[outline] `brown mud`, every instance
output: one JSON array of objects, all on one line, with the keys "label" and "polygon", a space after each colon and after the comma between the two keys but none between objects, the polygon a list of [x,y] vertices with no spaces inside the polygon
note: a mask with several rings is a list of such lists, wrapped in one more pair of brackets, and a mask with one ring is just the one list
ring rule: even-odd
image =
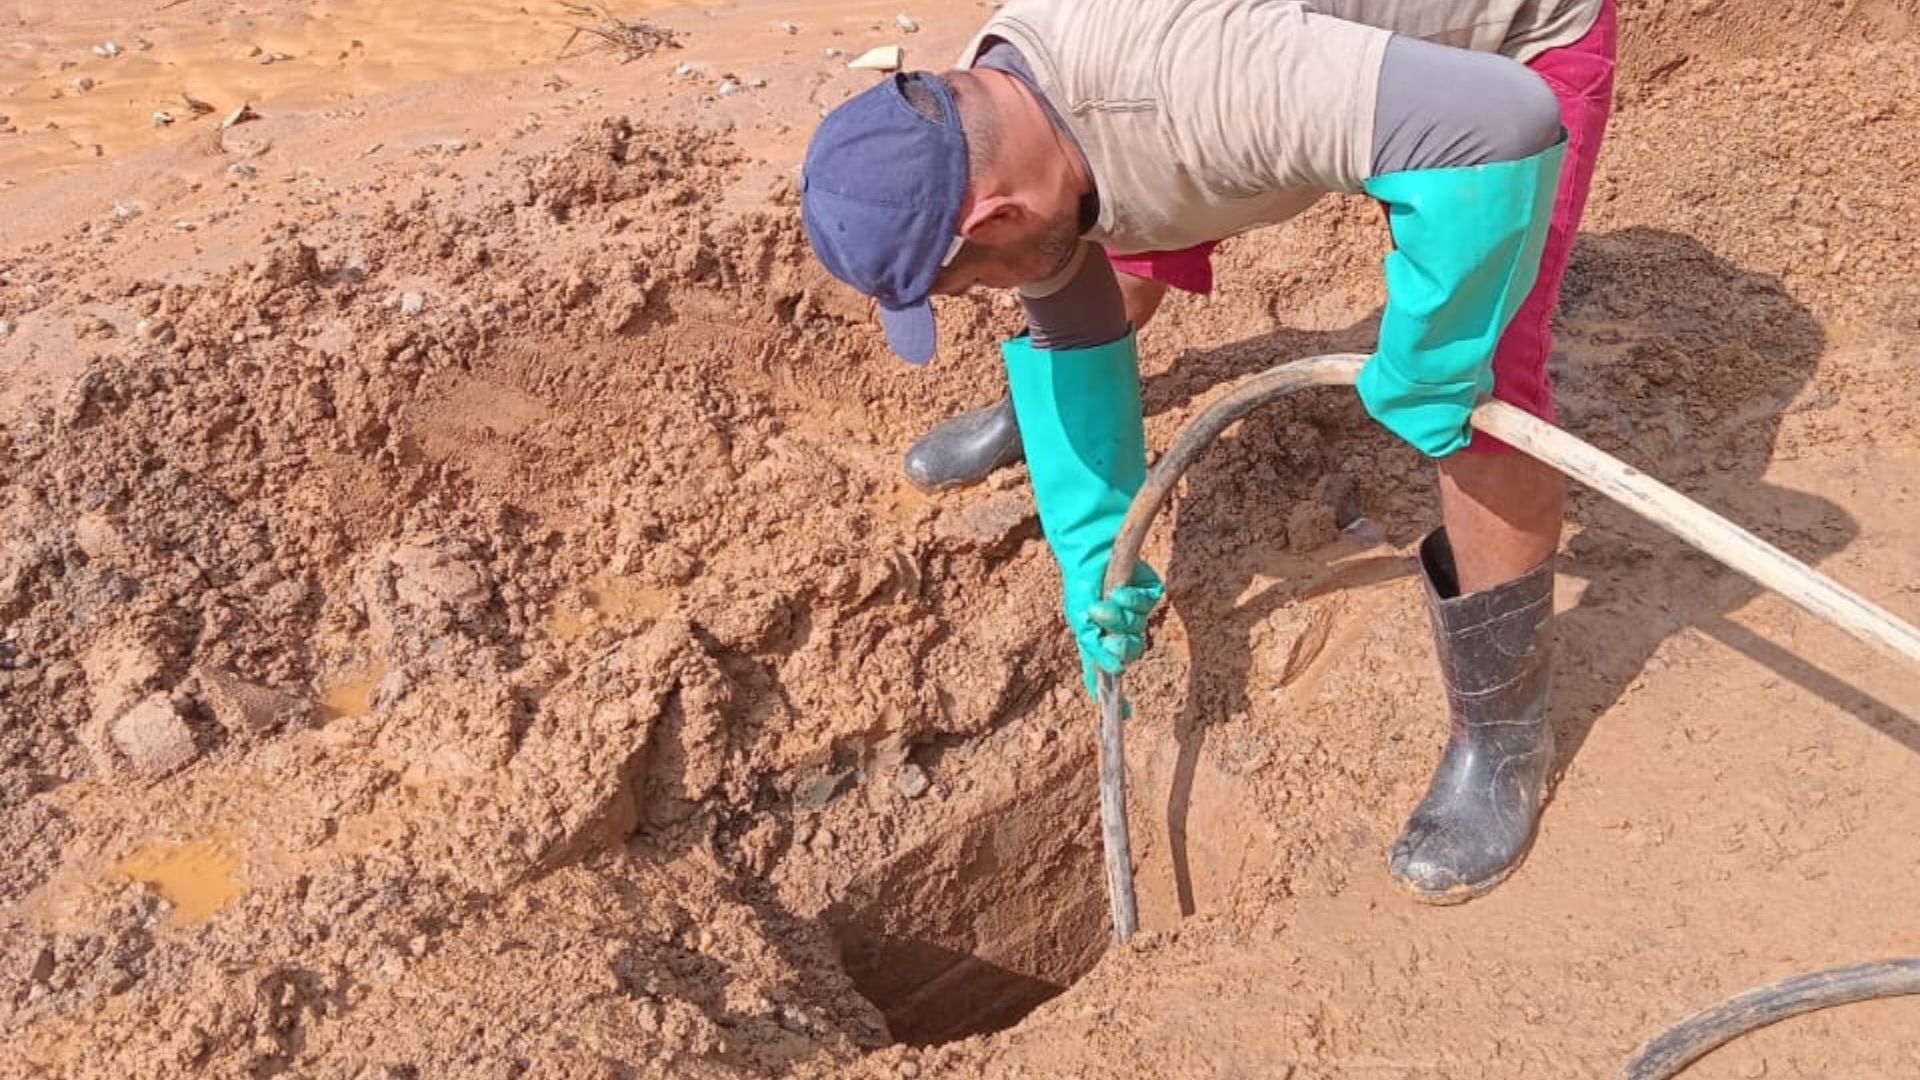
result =
[{"label": "brown mud", "polygon": [[[1172,590],[1150,654],[1131,677],[1133,815],[1145,934],[1108,947],[1090,724],[1022,473],[928,499],[902,485],[897,455],[926,424],[998,394],[993,345],[1019,318],[993,298],[945,303],[943,357],[922,371],[889,360],[862,304],[810,263],[797,223],[793,165],[818,111],[871,79],[826,56],[896,39],[936,67],[990,9],[921,10],[908,38],[876,4],[616,9],[678,29],[683,47],[627,63],[602,52],[557,59],[564,11],[463,2],[441,52],[416,12],[388,25],[360,3],[184,3],[125,17],[114,4],[19,4],[0,77],[0,355],[0,1076],[1605,1077],[1654,1030],[1741,989],[1814,967],[1920,952],[1920,679],[1592,496],[1577,494],[1560,568],[1559,773],[1536,849],[1501,890],[1461,909],[1421,909],[1392,890],[1383,855],[1436,757],[1446,723],[1408,548],[1434,521],[1428,468],[1331,390],[1245,420],[1196,469],[1147,549]],[[1777,5],[1626,3],[1618,107],[1558,321],[1562,423],[1911,618],[1920,618],[1920,391],[1918,69],[1911,2]],[[1150,444],[1161,445],[1237,375],[1369,341],[1385,239],[1368,207],[1335,200],[1285,228],[1229,242],[1212,299],[1176,298],[1143,338]],[[1708,1058],[1689,1077],[1896,1077],[1920,1074],[1920,1004],[1859,1005],[1766,1030]],[[142,127],[177,70],[205,71],[212,105],[252,103],[262,118],[219,131],[219,114]],[[123,100],[48,98],[83,74]],[[139,34],[152,47],[103,59],[89,45]]]}]

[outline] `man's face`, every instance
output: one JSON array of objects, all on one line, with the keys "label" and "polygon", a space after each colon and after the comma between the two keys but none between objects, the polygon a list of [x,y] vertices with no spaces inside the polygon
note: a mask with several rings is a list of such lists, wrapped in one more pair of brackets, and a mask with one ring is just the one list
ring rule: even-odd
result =
[{"label": "man's face", "polygon": [[1006,289],[1046,280],[1065,266],[1079,244],[1078,206],[1063,206],[1040,212],[1018,204],[1008,204],[974,222],[965,235],[966,241],[950,265],[937,277],[932,292],[952,296],[979,287]]}]

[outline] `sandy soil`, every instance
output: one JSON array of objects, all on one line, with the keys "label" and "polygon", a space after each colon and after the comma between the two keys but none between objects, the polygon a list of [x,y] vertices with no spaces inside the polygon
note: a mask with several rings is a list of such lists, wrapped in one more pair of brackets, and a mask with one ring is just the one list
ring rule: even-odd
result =
[{"label": "sandy soil", "polygon": [[[909,9],[920,30],[902,35],[894,3],[617,9],[678,31],[677,45],[640,58],[562,52],[571,15],[547,3],[78,3],[0,11],[0,623],[0,1076],[1606,1077],[1644,1036],[1739,989],[1821,965],[1920,953],[1920,673],[1901,669],[1593,497],[1578,496],[1560,568],[1559,773],[1538,846],[1507,886],[1462,909],[1421,909],[1392,890],[1383,853],[1433,765],[1446,724],[1407,548],[1433,521],[1427,468],[1334,391],[1248,419],[1202,464],[1148,549],[1173,591],[1133,693],[1132,806],[1146,933],[1124,950],[1107,947],[1088,707],[1055,615],[1056,584],[1020,473],[931,500],[903,486],[897,454],[929,422],[998,394],[992,347],[1018,314],[990,298],[949,303],[945,355],[922,372],[888,359],[862,304],[809,264],[795,216],[794,163],[818,112],[869,82],[844,56],[892,40],[938,66],[989,8]],[[1565,426],[1718,508],[1909,618],[1920,618],[1918,147],[1912,0],[1780,5],[1626,3],[1619,105],[1563,305],[1556,371]],[[1174,301],[1144,340],[1150,442],[1160,445],[1234,378],[1298,356],[1367,346],[1385,238],[1365,205],[1341,203],[1223,248],[1220,293]],[[1920,1001],[1859,1006],[1782,1025],[1716,1053],[1691,1078],[1920,1075]]]}]

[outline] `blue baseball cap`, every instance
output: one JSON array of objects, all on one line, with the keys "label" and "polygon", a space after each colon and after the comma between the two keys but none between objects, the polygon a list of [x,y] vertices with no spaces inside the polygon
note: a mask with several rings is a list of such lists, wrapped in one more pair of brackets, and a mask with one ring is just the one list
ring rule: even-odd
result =
[{"label": "blue baseball cap", "polygon": [[814,253],[833,275],[879,302],[881,322],[891,346],[905,360],[919,365],[933,358],[938,338],[928,295],[939,272],[957,249],[956,234],[968,184],[967,144],[950,86],[936,76],[922,73],[899,73],[841,104],[824,119],[811,140],[803,167],[801,203],[803,225]]}]

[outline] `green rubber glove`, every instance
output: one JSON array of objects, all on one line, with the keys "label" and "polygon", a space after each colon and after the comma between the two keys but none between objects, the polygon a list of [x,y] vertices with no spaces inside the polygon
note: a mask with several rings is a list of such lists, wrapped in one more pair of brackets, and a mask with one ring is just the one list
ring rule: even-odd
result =
[{"label": "green rubber glove", "polygon": [[1144,428],[1140,402],[1135,339],[1131,332],[1123,339],[1095,348],[1055,351],[1037,349],[1025,335],[1004,343],[1002,351],[1042,528],[1062,572],[1065,615],[1077,642],[1089,695],[1094,693],[1096,670],[1116,675],[1143,652],[1148,614],[1164,593],[1160,578],[1144,562],[1137,566],[1129,584],[1103,598],[1101,592],[1112,546],[1131,501],[1145,480]]},{"label": "green rubber glove", "polygon": [[1404,171],[1368,179],[1363,190],[1386,204],[1395,248],[1385,260],[1387,299],[1379,330],[1378,349],[1361,370],[1356,389],[1371,416],[1424,454],[1441,458],[1466,446],[1471,438],[1469,416],[1479,399],[1493,389],[1492,359],[1499,340],[1535,283],[1556,195],[1565,140],[1527,159],[1478,166]]}]

